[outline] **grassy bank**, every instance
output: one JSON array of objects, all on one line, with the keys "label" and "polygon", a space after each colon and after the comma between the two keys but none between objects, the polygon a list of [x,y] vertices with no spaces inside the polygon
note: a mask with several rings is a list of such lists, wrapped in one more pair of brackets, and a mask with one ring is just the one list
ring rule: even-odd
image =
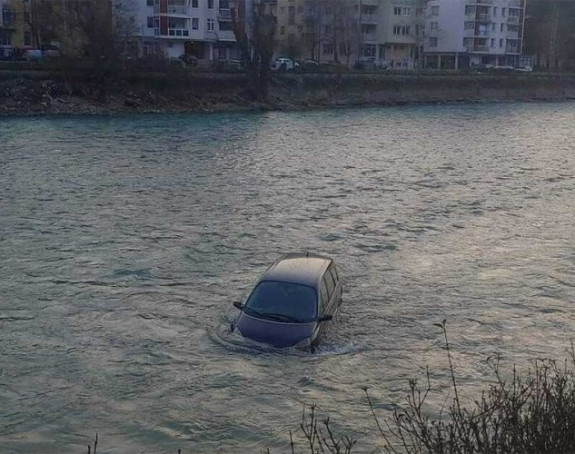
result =
[{"label": "grassy bank", "polygon": [[472,74],[360,73],[278,74],[272,78],[267,101],[255,103],[250,100],[245,91],[246,77],[244,73],[198,73],[187,71],[149,73],[145,72],[129,71],[108,76],[100,74],[96,77],[91,71],[80,70],[60,71],[24,67],[0,70],[0,115],[53,114],[102,114],[136,112],[204,112],[242,110],[292,110],[342,107],[402,105],[436,103],[563,100],[575,99],[575,75],[519,74]]}]

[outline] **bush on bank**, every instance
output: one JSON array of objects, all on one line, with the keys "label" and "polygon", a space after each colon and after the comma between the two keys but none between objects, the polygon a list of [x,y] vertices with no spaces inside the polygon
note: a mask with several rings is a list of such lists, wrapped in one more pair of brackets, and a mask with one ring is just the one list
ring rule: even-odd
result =
[{"label": "bush on bank", "polygon": [[[472,405],[464,406],[461,401],[457,380],[452,362],[445,321],[437,325],[442,329],[449,364],[450,388],[453,398],[444,418],[432,419],[425,412],[426,400],[432,389],[428,372],[423,387],[415,380],[410,381],[406,404],[395,409],[392,416],[381,420],[374,409],[367,389],[365,391],[369,409],[374,419],[374,426],[385,443],[384,451],[393,454],[403,453],[416,454],[427,453],[447,454],[550,453],[559,454],[575,452],[575,350],[572,343],[568,360],[560,364],[552,360],[536,360],[526,373],[520,375],[514,365],[510,378],[505,380],[498,357],[487,359],[493,373],[494,382],[477,397]],[[325,419],[318,424],[315,408],[311,407],[303,417],[300,429],[304,436],[303,450],[308,453],[351,453],[357,441],[345,436],[334,435],[329,426],[329,419]],[[292,453],[296,452],[292,444]]]},{"label": "bush on bank", "polygon": [[[426,412],[426,401],[432,389],[428,370],[423,387],[415,380],[410,380],[406,404],[396,407],[392,415],[383,419],[378,416],[370,397],[368,390],[364,388],[367,402],[366,411],[370,411],[374,422],[374,429],[384,442],[383,451],[389,454],[558,454],[575,453],[575,348],[572,341],[568,359],[561,364],[551,360],[536,360],[526,373],[518,373],[514,365],[509,379],[504,378],[498,357],[487,359],[493,374],[493,381],[469,407],[462,404],[450,349],[445,320],[438,327],[442,330],[449,367],[449,387],[453,397],[444,417],[442,413],[439,419],[430,418]],[[330,418],[321,416],[317,406],[304,406],[299,430],[290,433],[289,453],[332,454],[351,454],[358,445],[358,440],[348,435],[337,433],[332,427]],[[87,454],[97,454],[98,434],[92,444],[87,446]],[[178,450],[178,454],[184,454],[186,450]],[[269,448],[263,452],[271,453]]]}]

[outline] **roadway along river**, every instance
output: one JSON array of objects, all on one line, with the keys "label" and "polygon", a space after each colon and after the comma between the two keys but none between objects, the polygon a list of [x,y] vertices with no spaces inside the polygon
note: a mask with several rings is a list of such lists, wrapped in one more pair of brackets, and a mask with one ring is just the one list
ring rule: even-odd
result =
[{"label": "roadway along river", "polygon": [[[403,401],[410,377],[422,377],[428,364],[434,385],[446,391],[432,395],[429,412],[437,411],[449,396],[447,362],[438,323],[446,318],[462,395],[471,399],[492,377],[484,360],[499,351],[508,370],[514,362],[524,369],[534,357],[565,358],[570,339],[575,335],[575,103],[507,104],[348,110],[295,113],[180,115],[80,118],[13,118],[0,121],[0,452],[82,453],[95,433],[99,433],[99,449],[108,453],[255,452],[269,445],[273,452],[287,452],[290,429],[297,433],[303,404],[315,403],[334,420],[334,428],[359,438],[357,452],[369,452],[380,443],[361,388],[368,385],[381,418],[389,414],[392,404]],[[336,258],[345,286],[344,305],[317,354],[254,349],[226,331],[235,310],[230,304],[245,295],[260,273],[283,252],[305,250],[328,254]]]}]

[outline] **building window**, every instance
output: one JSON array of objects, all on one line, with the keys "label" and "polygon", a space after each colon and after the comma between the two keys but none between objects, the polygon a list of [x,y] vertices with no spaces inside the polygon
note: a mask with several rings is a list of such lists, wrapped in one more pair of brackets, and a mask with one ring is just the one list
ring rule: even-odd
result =
[{"label": "building window", "polygon": [[505,17],[506,13],[506,8],[504,7],[502,7],[502,9],[501,13],[502,17]]},{"label": "building window", "polygon": [[207,21],[207,30],[210,31],[214,31],[215,27],[215,20],[210,18],[208,18]]},{"label": "building window", "polygon": [[394,15],[399,16],[410,16],[411,14],[411,7],[394,7]]},{"label": "building window", "polygon": [[438,16],[439,14],[439,6],[432,6],[431,8],[431,12],[432,16]]},{"label": "building window", "polygon": [[366,45],[361,48],[361,55],[364,57],[375,57],[376,55],[376,45]]},{"label": "building window", "polygon": [[333,45],[330,43],[325,43],[324,42],[322,51],[324,55],[329,55],[333,54]]},{"label": "building window", "polygon": [[493,38],[491,38],[491,46],[492,48],[495,47],[495,39]]},{"label": "building window", "polygon": [[147,0],[147,6],[154,6],[154,0]]},{"label": "building window", "polygon": [[198,0],[192,0],[191,3],[192,8],[198,8]]},{"label": "building window", "polygon": [[475,24],[474,21],[466,21],[464,24],[464,29],[467,30],[473,29],[475,28]]},{"label": "building window", "polygon": [[219,22],[218,26],[220,31],[232,31],[232,24],[229,22]]},{"label": "building window", "polygon": [[393,30],[393,34],[396,35],[409,35],[410,31],[410,26],[404,25],[394,25]]},{"label": "building window", "polygon": [[436,37],[430,37],[429,40],[429,47],[437,47],[438,45],[438,38]]},{"label": "building window", "polygon": [[0,45],[11,45],[11,33],[0,30]]},{"label": "building window", "polygon": [[147,17],[147,27],[150,28],[154,28],[154,21],[155,17],[151,16]]},{"label": "building window", "polygon": [[192,24],[192,29],[194,30],[198,30],[199,28],[199,18],[192,18],[191,22]]},{"label": "building window", "polygon": [[476,11],[476,7],[473,5],[466,5],[465,10],[465,14],[468,15],[475,15]]},{"label": "building window", "polygon": [[208,0],[208,7],[209,9],[213,9],[214,7],[214,0]]},{"label": "building window", "polygon": [[497,16],[497,8],[495,5],[493,8],[493,15],[494,17]]},{"label": "building window", "polygon": [[438,22],[436,21],[432,21],[434,22],[430,22],[430,30],[435,31],[439,30],[438,29]]},{"label": "building window", "polygon": [[24,45],[27,46],[31,46],[32,44],[32,40],[31,33],[29,32],[24,32]]},{"label": "building window", "polygon": [[295,7],[293,6],[289,6],[288,9],[288,25],[294,25],[295,23]]},{"label": "building window", "polygon": [[4,8],[2,11],[2,20],[3,24],[8,26],[13,24],[15,20],[15,12],[10,9]]},{"label": "building window", "polygon": [[501,22],[500,31],[503,32],[504,30],[504,25],[506,24],[502,23]]},{"label": "building window", "polygon": [[504,40],[502,39],[500,39],[499,43],[499,47],[502,48],[504,43]]}]

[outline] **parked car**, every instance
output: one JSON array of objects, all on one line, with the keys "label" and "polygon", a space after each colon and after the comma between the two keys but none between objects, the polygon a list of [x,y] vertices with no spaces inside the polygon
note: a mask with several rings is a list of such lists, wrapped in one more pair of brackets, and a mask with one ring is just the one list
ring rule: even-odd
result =
[{"label": "parked car", "polygon": [[315,350],[326,328],[326,322],[330,321],[336,313],[342,301],[342,284],[334,262],[331,258],[313,254],[292,253],[281,257],[268,268],[260,278],[251,292],[245,303],[235,302],[234,304],[241,312],[232,325],[232,330],[237,329],[244,337],[260,342],[266,343],[278,348],[293,347]]},{"label": "parked car", "polygon": [[198,63],[198,59],[196,56],[188,54],[181,54],[178,58],[185,66],[195,67]]},{"label": "parked car", "polygon": [[474,72],[481,73],[487,72],[493,70],[494,67],[495,69],[495,66],[491,64],[487,64],[481,63],[482,64],[477,64],[472,66],[472,69]]},{"label": "parked car", "polygon": [[44,57],[43,51],[39,49],[28,49],[24,52],[23,56],[25,60],[30,61],[39,61],[43,59]]},{"label": "parked car", "polygon": [[44,45],[40,47],[42,51],[42,56],[43,58],[52,59],[60,58],[61,57],[61,53],[60,48],[54,45]]},{"label": "parked car", "polygon": [[374,57],[363,57],[358,60],[354,65],[354,69],[361,70],[366,70],[370,71],[377,70],[384,70],[388,69],[388,62],[385,60],[377,59]]},{"label": "parked car", "polygon": [[12,49],[13,48],[1,47],[0,48],[0,61],[10,61],[14,60],[14,53]]},{"label": "parked car", "polygon": [[293,60],[289,58],[277,58],[272,62],[271,69],[274,71],[278,71],[282,72],[291,71],[295,70],[299,65]]},{"label": "parked car", "polygon": [[297,69],[301,72],[309,73],[318,72],[319,70],[319,63],[316,61],[312,59],[305,59],[297,63],[298,65]]},{"label": "parked car", "polygon": [[523,66],[515,68],[515,71],[520,72],[524,72],[529,73],[533,71],[533,68],[530,66]]}]

